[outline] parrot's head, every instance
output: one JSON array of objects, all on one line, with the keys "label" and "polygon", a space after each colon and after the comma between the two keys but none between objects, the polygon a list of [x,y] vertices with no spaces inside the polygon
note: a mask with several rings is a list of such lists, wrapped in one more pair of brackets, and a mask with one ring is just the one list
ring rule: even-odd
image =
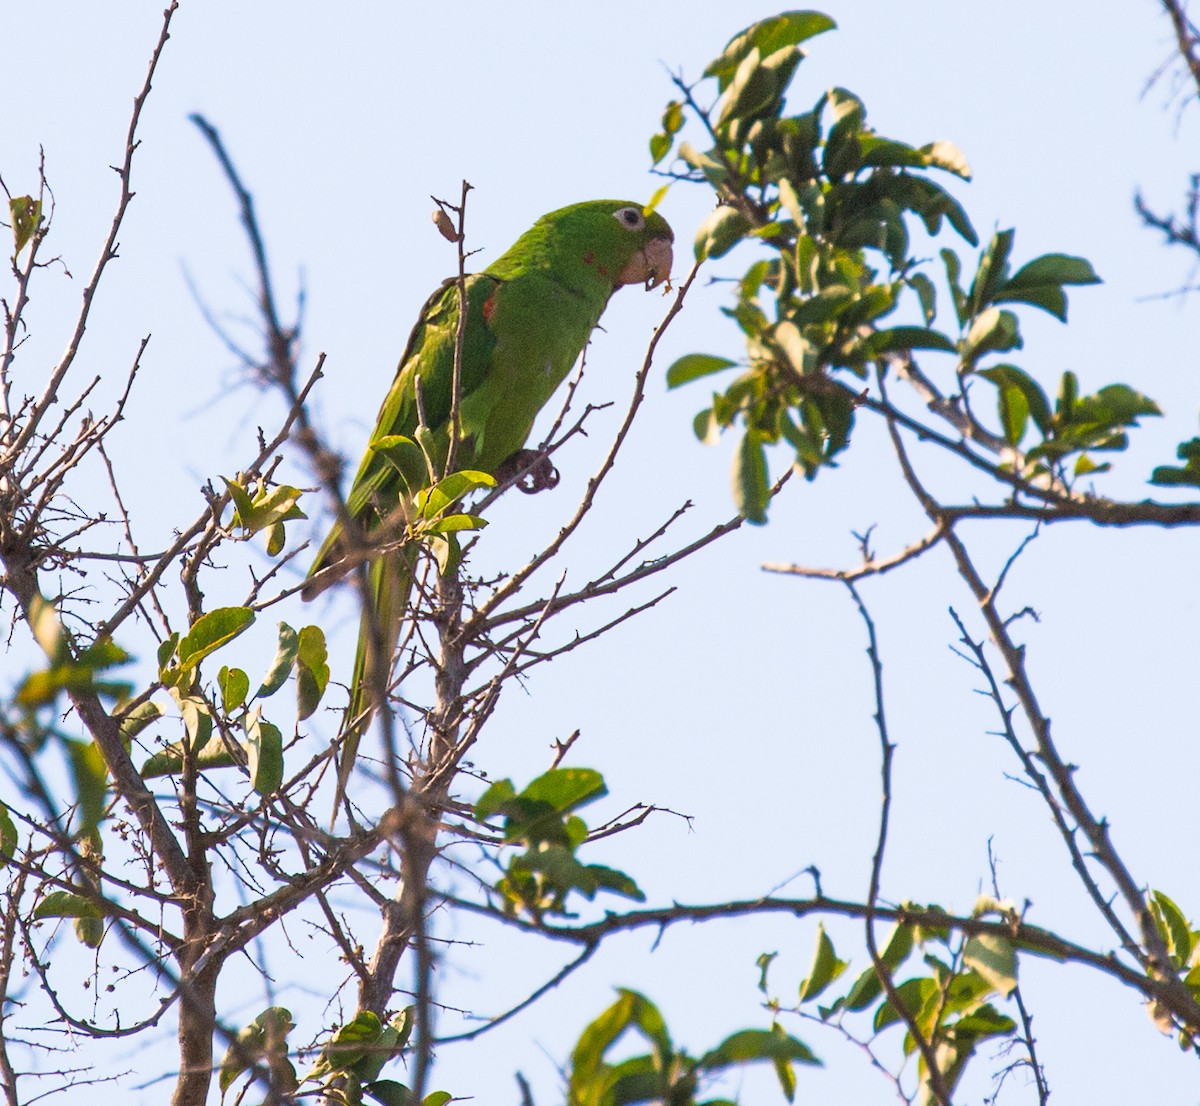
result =
[{"label": "parrot's head", "polygon": [[506,256],[488,270],[503,278],[516,268],[537,267],[547,269],[573,284],[609,289],[639,283],[651,289],[669,279],[673,258],[673,232],[663,216],[633,201],[599,200],[575,204],[544,215]]},{"label": "parrot's head", "polygon": [[654,211],[647,213],[636,204],[623,203],[612,212],[613,217],[637,243],[625,264],[619,271],[616,282],[617,286],[640,283],[649,290],[669,279],[673,260],[673,231],[663,217]]}]

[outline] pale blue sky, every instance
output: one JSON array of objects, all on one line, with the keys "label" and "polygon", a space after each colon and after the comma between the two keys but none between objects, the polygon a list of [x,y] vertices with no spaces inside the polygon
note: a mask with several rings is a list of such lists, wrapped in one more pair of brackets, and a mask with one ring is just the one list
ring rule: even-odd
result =
[{"label": "pale blue sky", "polygon": [[[231,196],[188,113],[199,110],[217,125],[256,199],[285,303],[302,268],[308,295],[304,364],[328,354],[317,407],[338,446],[357,458],[418,307],[455,260],[429,223],[430,193],[454,197],[463,176],[473,183],[468,238],[490,260],[541,212],[582,198],[650,196],[646,143],[671,92],[667,68],[695,78],[733,32],[776,7],[709,2],[460,4],[440,11],[408,4],[184,0],[145,115],[134,202],[79,371],[115,390],[143,335],[154,335],[115,462],[149,545],[199,509],[198,485],[245,457],[255,426],[275,423],[279,409],[244,387],[192,304],[181,268],[228,319],[251,313],[241,282],[251,274]],[[762,575],[762,560],[847,565],[857,554],[850,532],[878,522],[876,546],[895,549],[924,531],[924,519],[904,501],[878,429],[864,426],[846,462],[811,485],[793,482],[763,529],[744,531],[685,566],[667,603],[598,646],[557,661],[504,703],[477,762],[525,780],[547,766],[549,742],[582,728],[576,761],[606,772],[610,812],[648,801],[694,816],[691,827],[667,815],[597,851],[596,860],[631,870],[655,903],[759,895],[816,863],[831,894],[865,895],[877,813],[878,769],[862,629],[841,589]],[[1052,250],[1088,256],[1106,284],[1072,292],[1069,327],[1026,311],[1020,364],[1049,384],[1070,367],[1088,389],[1126,380],[1158,399],[1168,416],[1143,431],[1105,490],[1146,496],[1145,474],[1197,430],[1196,305],[1155,298],[1188,278],[1187,267],[1136,225],[1131,196],[1141,186],[1160,207],[1175,206],[1195,165],[1197,110],[1172,97],[1170,78],[1143,90],[1172,47],[1156,4],[847,1],[824,6],[842,28],[815,41],[793,87],[793,104],[805,108],[834,83],[858,92],[881,133],[916,143],[948,137],[965,150],[976,180],[957,188],[982,236],[1015,225],[1018,261]],[[1200,917],[1193,841],[1197,838],[1196,534],[1110,533],[1075,526],[1044,534],[1009,583],[1043,618],[1025,634],[1057,737],[1138,876]],[[969,910],[986,872],[987,838],[994,837],[1005,893],[1035,902],[1032,919],[1106,948],[1042,808],[1003,774],[1015,771],[965,665],[951,655],[947,605],[971,606],[940,553],[864,590],[880,625],[899,795],[883,893]],[[161,0],[126,0],[118,5],[0,0],[7,27],[34,21],[35,36],[20,47],[7,35],[0,173],[15,193],[32,187],[40,142],[58,205],[51,247],[76,279],[49,272],[38,287],[22,369],[35,382],[62,345],[61,317],[74,303],[110,220],[127,113],[158,31]],[[515,1101],[514,1068],[530,1076],[541,1104],[554,1102],[555,1066],[618,984],[642,988],[661,1004],[678,1042],[702,1050],[742,1025],[759,1024],[754,956],[780,949],[773,980],[786,996],[808,967],[814,927],[771,921],[671,932],[651,955],[649,935],[622,939],[529,1018],[440,1056],[433,1084],[482,1103]],[[701,448],[690,430],[704,387],[666,395],[662,376],[673,357],[696,349],[739,356],[738,331],[716,312],[726,292],[701,286],[663,343],[644,414],[572,572],[651,530],[686,498],[697,503],[686,532],[701,533],[729,515],[728,448]],[[1025,980],[1052,1086],[1059,1101],[1195,1103],[1196,1067],[1155,1031],[1133,994],[1084,973],[1029,963]],[[472,927],[455,932],[496,944],[457,952],[445,971],[447,1003],[496,1013],[524,995],[523,971],[561,954]],[[561,524],[615,417],[560,457],[565,483],[556,496],[503,504],[485,538],[486,558],[521,557]],[[630,289],[615,299],[590,355],[589,399],[621,398],[666,302]],[[800,1102],[889,1102],[889,1087],[832,1038],[790,1022],[831,1064],[828,1072],[801,1071]],[[676,229],[680,273],[711,197],[699,188],[674,188],[660,208]],[[857,926],[834,926],[840,952],[859,958]],[[321,1006],[285,991],[283,1003],[318,1025]],[[1024,531],[1016,527],[987,547],[1001,559]],[[990,1093],[985,1079],[967,1085],[964,1103]],[[270,619],[246,655],[268,649]],[[1074,1027],[1076,1003],[1101,1015]],[[738,252],[712,272],[737,273]]]}]

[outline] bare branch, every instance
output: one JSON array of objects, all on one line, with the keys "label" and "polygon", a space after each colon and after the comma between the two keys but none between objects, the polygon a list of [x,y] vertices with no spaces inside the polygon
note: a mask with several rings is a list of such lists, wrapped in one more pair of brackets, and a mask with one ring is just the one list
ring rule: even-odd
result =
[{"label": "bare branch", "polygon": [[140,144],[137,133],[142,110],[150,92],[153,78],[169,37],[171,20],[179,5],[179,0],[171,0],[163,15],[163,21],[158,41],[152,53],[145,81],[135,98],[125,143],[124,161],[116,170],[121,186],[116,212],[92,275],[83,291],[82,303],[67,349],[53,370],[41,397],[33,406],[15,438],[9,442],[0,466],[6,468],[23,453],[33,439],[43,418],[57,399],[58,390],[70,369],[84,337],[92,305],[107,264],[117,256],[118,238],[125,214],[134,196],[132,188],[132,165],[134,154]]}]

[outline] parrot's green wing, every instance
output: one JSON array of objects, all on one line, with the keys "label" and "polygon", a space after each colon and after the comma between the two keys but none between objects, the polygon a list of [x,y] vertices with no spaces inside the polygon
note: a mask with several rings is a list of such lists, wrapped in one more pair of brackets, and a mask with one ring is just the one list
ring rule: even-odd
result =
[{"label": "parrot's green wing", "polygon": [[[403,451],[386,448],[388,440],[400,436],[414,440],[424,412],[424,426],[435,432],[432,437],[444,460],[452,398],[459,294],[456,281],[448,280],[428,299],[411,334],[394,381],[380,409],[372,435],[346,501],[347,516],[359,526],[357,537],[361,555],[370,558],[370,544],[386,539],[377,531],[386,520],[401,521],[396,517],[412,494],[429,484],[425,464],[407,461]],[[496,279],[480,274],[466,279],[468,309],[460,387],[463,395],[478,387],[484,377],[496,339],[484,316],[485,305],[500,283]],[[336,524],[326,538],[309,573],[309,581],[302,593],[308,600],[339,576],[333,569],[350,570],[356,558],[347,559],[341,524]],[[420,460],[420,449],[407,454]]]},{"label": "parrot's green wing", "polygon": [[[543,217],[486,271],[466,279],[466,318],[461,372],[457,469],[476,469],[493,475],[524,448],[537,416],[577,361],[615,288],[635,282],[651,287],[670,276],[672,231],[662,217],[628,201],[593,201],[564,208]],[[449,444],[459,300],[457,281],[447,281],[426,303],[380,411],[372,437],[346,501],[347,513],[356,530],[348,535],[337,525],[321,547],[301,594],[308,599],[362,561],[368,561],[369,588],[357,650],[339,768],[336,811],[377,696],[371,689],[388,682],[371,675],[389,670],[409,601],[420,542],[405,539],[416,495],[443,476]],[[385,667],[375,664],[377,648]]]}]

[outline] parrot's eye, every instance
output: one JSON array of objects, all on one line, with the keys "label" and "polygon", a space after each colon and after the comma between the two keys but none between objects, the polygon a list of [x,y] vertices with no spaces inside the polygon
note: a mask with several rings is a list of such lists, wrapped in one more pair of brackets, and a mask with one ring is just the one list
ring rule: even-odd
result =
[{"label": "parrot's eye", "polygon": [[642,229],[646,223],[641,210],[633,206],[626,206],[614,212],[614,217],[626,228],[634,231]]}]

